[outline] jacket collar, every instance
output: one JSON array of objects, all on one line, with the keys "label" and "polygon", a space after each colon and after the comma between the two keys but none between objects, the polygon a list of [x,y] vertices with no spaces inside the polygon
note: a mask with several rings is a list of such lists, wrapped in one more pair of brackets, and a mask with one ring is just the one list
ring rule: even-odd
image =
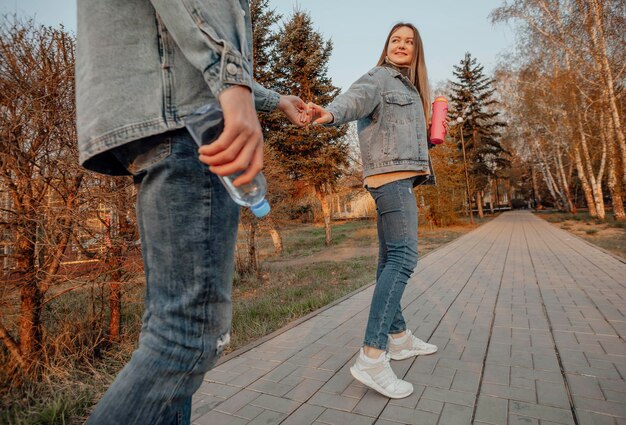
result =
[{"label": "jacket collar", "polygon": [[394,77],[403,76],[408,78],[409,76],[409,69],[406,67],[399,67],[395,65],[388,62],[384,62],[381,66],[388,70]]}]

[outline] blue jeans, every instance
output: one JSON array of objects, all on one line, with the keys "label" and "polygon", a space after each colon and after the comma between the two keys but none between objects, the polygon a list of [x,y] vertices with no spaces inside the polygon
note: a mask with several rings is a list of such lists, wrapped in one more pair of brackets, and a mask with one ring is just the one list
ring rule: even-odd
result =
[{"label": "blue jeans", "polygon": [[198,160],[197,146],[184,129],[174,132],[136,141],[116,149],[114,154],[134,176],[138,184],[137,213],[146,278],[145,309],[138,348],[98,404],[87,423],[117,425],[190,424],[191,397],[201,384],[204,375],[215,363],[229,339],[231,316],[231,294],[234,252],[239,218],[239,207],[233,202],[216,176]]},{"label": "blue jeans", "polygon": [[402,314],[400,302],[408,280],[416,267],[418,257],[417,246],[418,242],[417,237],[418,215],[416,200],[413,191],[413,179],[407,179],[389,183],[377,188],[367,188],[375,201],[377,212],[377,225],[379,244],[379,253],[376,284],[371,304],[364,340],[364,345],[383,350],[387,349],[388,334],[400,333],[406,330],[406,324]]}]

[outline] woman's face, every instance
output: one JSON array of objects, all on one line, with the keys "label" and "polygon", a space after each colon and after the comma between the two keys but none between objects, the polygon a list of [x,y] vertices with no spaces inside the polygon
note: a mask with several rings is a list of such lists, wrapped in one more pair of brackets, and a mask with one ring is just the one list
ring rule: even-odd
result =
[{"label": "woman's face", "polygon": [[390,38],[387,50],[387,56],[394,63],[398,65],[410,65],[413,58],[415,48],[414,45],[414,33],[411,28],[404,26],[393,32]]}]

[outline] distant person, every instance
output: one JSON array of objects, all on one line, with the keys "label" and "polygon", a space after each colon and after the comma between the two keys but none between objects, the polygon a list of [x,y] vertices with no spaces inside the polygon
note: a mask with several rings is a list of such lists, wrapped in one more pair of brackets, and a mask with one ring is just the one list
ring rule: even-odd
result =
[{"label": "distant person", "polygon": [[417,264],[418,255],[417,246],[418,211],[413,187],[422,184],[434,184],[435,180],[430,162],[427,137],[431,103],[422,42],[418,31],[412,24],[400,23],[391,29],[377,65],[325,108],[309,103],[309,116],[318,124],[340,125],[358,119],[358,133],[366,187],[376,203],[379,252],[376,284],[369,314],[363,346],[351,371],[355,379],[390,398],[408,397],[413,391],[413,384],[397,378],[388,360],[400,360],[414,356],[436,353],[437,347],[414,336],[407,328],[401,309],[401,298],[407,283]]},{"label": "distant person", "polygon": [[[78,134],[81,164],[90,170],[113,175],[132,174],[138,187],[137,215],[147,283],[144,314],[139,346],[96,407],[87,423],[116,425],[189,424],[192,396],[229,341],[233,261],[240,209],[230,198],[217,176],[247,170],[234,183],[247,183],[262,169],[263,139],[255,108],[268,111],[278,108],[294,123],[301,125],[298,114],[304,113],[305,105],[298,97],[279,95],[253,82],[250,12],[247,1],[225,0],[80,0],[78,5],[77,60],[76,73]],[[225,128],[221,136],[211,145],[199,149],[183,126],[186,115],[218,98],[224,113]]]}]

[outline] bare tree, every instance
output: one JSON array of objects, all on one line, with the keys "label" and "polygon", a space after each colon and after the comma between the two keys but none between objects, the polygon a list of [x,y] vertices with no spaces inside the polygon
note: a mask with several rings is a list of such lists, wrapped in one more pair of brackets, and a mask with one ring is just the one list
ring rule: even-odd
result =
[{"label": "bare tree", "polygon": [[0,338],[8,348],[14,361],[28,370],[36,363],[42,344],[42,325],[41,316],[47,290],[62,279],[57,275],[62,257],[70,241],[75,220],[75,206],[84,175],[78,167],[74,112],[74,38],[61,29],[39,26],[30,21],[23,22],[5,17],[0,26],[0,184],[9,197],[2,227],[12,239],[12,251],[9,255],[9,263],[12,268],[8,281],[19,290],[21,301],[17,336],[0,322]]}]

